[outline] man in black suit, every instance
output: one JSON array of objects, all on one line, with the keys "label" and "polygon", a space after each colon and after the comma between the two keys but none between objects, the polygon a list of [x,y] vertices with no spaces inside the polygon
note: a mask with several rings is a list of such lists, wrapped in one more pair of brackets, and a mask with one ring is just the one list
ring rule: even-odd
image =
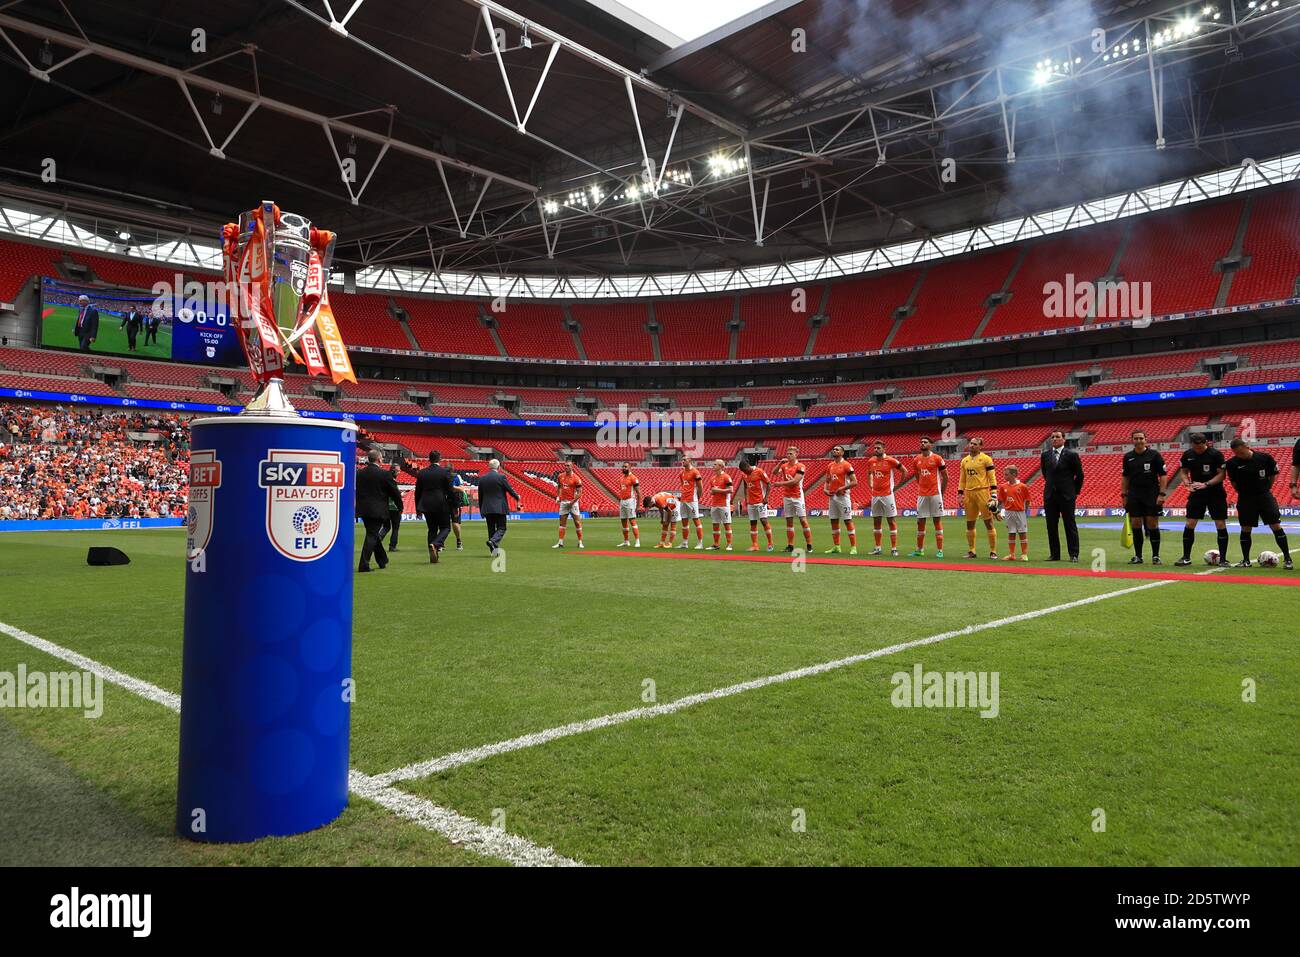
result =
[{"label": "man in black suit", "polygon": [[1084,484],[1084,475],[1080,458],[1076,452],[1065,447],[1064,431],[1057,429],[1050,434],[1050,447],[1042,453],[1040,465],[1045,484],[1043,496],[1044,513],[1047,524],[1050,556],[1048,561],[1061,561],[1061,555],[1058,523],[1063,520],[1069,557],[1073,563],[1079,560],[1079,540],[1075,512],[1075,501]]},{"label": "man in black suit", "polygon": [[133,304],[124,316],[122,322],[122,328],[126,331],[129,351],[133,352],[137,351],[137,339],[143,323],[143,318]]},{"label": "man in black suit", "polygon": [[429,452],[430,465],[418,474],[415,489],[415,500],[417,517],[422,514],[426,521],[430,563],[437,563],[451,528],[452,510],[457,507],[457,495],[450,471],[440,465],[440,452],[436,449]]},{"label": "man in black suit", "polygon": [[99,314],[87,295],[80,295],[78,299],[78,312],[74,327],[74,332],[79,344],[80,351],[89,352],[98,334]]},{"label": "man in black suit", "polygon": [[496,458],[489,461],[489,471],[480,476],[478,486],[479,510],[486,521],[489,535],[487,545],[494,556],[506,531],[507,517],[510,510],[507,495],[519,503],[520,497],[510,484],[507,477],[500,472],[500,462]]},{"label": "man in black suit", "polygon": [[388,565],[388,557],[383,545],[381,530],[387,518],[389,502],[396,503],[400,512],[402,505],[401,493],[393,476],[378,465],[382,458],[382,453],[377,449],[371,449],[368,454],[368,464],[358,472],[356,483],[356,515],[363,520],[366,531],[358,568],[359,573],[371,571],[369,563],[372,553],[380,570]]}]

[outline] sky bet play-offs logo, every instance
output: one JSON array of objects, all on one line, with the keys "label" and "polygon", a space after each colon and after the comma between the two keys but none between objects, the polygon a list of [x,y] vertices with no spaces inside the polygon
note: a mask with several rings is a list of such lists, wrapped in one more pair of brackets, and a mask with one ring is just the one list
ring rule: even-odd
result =
[{"label": "sky bet play-offs logo", "polygon": [[340,492],[344,482],[344,467],[337,452],[294,450],[270,450],[267,458],[259,463],[259,485],[267,491],[266,528],[270,541],[281,554],[298,561],[313,561],[325,555],[333,545],[339,530]]},{"label": "sky bet play-offs logo", "polygon": [[207,547],[212,535],[215,494],[221,483],[221,463],[216,458],[215,450],[193,450],[191,454],[189,503],[187,513],[187,554],[192,559]]}]

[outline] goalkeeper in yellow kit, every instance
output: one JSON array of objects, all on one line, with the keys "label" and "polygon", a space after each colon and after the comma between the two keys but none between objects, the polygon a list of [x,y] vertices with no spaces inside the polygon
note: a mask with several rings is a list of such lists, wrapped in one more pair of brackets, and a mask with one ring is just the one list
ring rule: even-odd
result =
[{"label": "goalkeeper in yellow kit", "polygon": [[983,519],[987,532],[991,558],[998,559],[997,534],[994,524],[994,517],[1000,507],[996,496],[997,480],[994,462],[990,456],[983,452],[983,438],[975,437],[969,440],[966,454],[961,460],[959,470],[959,496],[963,506],[966,520],[968,549],[967,558],[976,558],[976,519]]}]

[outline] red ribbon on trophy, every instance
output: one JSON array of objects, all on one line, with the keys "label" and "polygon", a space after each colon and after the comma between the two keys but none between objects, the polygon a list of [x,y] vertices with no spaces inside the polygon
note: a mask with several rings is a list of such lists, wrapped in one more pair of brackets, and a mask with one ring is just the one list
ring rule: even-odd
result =
[{"label": "red ribbon on trophy", "polygon": [[315,361],[321,374],[325,371],[320,365],[320,348],[312,329],[318,331],[325,348],[324,354],[334,384],[345,381],[356,382],[349,358],[330,305],[325,277],[325,264],[335,237],[333,233],[313,227],[310,235],[311,249],[309,254],[306,281],[302,302],[300,321],[307,329],[302,335],[309,371],[312,367],[311,353],[315,351]]},{"label": "red ribbon on trophy", "polygon": [[268,201],[241,216],[239,224],[227,224],[222,231],[223,262],[229,310],[256,382],[263,385],[284,377],[285,355],[304,364],[310,376],[330,374],[334,383],[357,381],[329,302],[326,275],[332,255],[333,233],[317,229],[301,216],[283,213],[277,205]]}]

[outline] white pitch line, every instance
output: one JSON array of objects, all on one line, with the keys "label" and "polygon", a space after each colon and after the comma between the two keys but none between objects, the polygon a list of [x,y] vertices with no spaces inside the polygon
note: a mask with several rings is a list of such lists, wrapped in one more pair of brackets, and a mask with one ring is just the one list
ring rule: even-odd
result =
[{"label": "white pitch line", "polygon": [[48,641],[16,627],[0,621],[0,632],[56,658],[74,665],[80,669],[98,675],[102,680],[120,687],[136,695],[161,705],[179,714],[181,700],[179,695],[140,679],[127,675],[73,651]]},{"label": "white pitch line", "polygon": [[352,793],[375,802],[397,815],[444,836],[452,842],[482,855],[507,861],[518,866],[543,866],[580,867],[586,865],[579,861],[563,856],[550,847],[541,847],[521,837],[511,834],[500,828],[486,826],[454,811],[381,782],[353,769],[349,775],[349,788]]},{"label": "white pitch line", "polygon": [[941,633],[864,653],[767,676],[688,696],[662,704],[637,708],[571,723],[498,742],[459,751],[376,775],[373,780],[382,784],[421,779],[434,774],[485,760],[498,755],[542,745],[562,738],[611,727],[628,722],[673,714],[694,706],[769,686],[825,673],[911,649],[1029,620],[1110,599],[1176,583],[1173,578],[1143,584]]},{"label": "white pitch line", "polygon": [[[349,791],[355,795],[372,801],[428,830],[441,834],[452,843],[484,856],[503,860],[518,866],[585,866],[579,861],[565,857],[549,847],[544,848],[500,828],[490,827],[426,800],[409,794],[356,770],[349,771]],[[53,657],[100,676],[104,681],[179,713],[181,709],[181,696],[153,684],[120,672],[94,660],[1,621],[0,632]]]}]

